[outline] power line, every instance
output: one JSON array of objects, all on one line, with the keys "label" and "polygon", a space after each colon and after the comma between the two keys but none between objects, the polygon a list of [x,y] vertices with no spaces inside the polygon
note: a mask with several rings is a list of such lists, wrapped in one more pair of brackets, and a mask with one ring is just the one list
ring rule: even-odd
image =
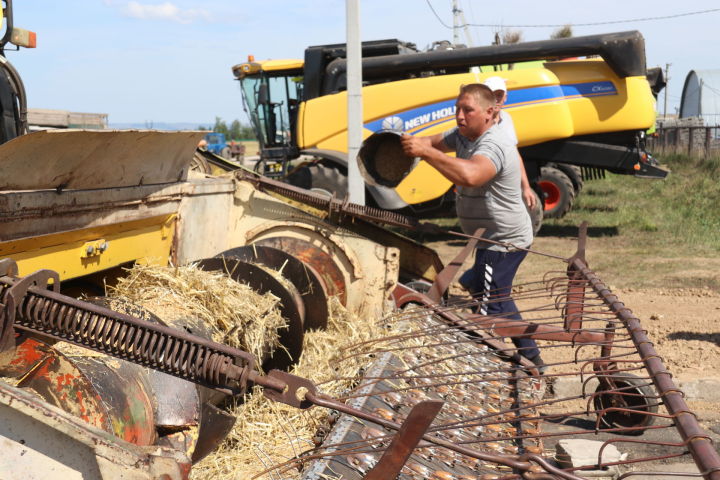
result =
[{"label": "power line", "polygon": [[[709,13],[720,12],[720,7],[713,9],[709,9],[663,16],[649,17],[599,22],[581,23],[570,23],[574,27],[591,26],[641,22],[671,19],[681,17],[705,14]],[[510,28],[545,28],[564,27],[569,23],[562,24],[547,24],[525,25],[482,24],[472,23],[467,23],[464,25],[460,25],[459,29],[466,26],[479,27]],[[439,16],[430,2],[430,0],[426,0],[428,5],[438,20],[445,28],[452,29],[453,27],[445,23]]]},{"label": "power line", "polygon": [[710,90],[712,92],[719,96],[720,96],[720,90],[709,85],[705,83],[703,83],[703,86]]},{"label": "power line", "polygon": [[446,28],[450,29],[454,28],[451,26],[446,24],[440,17],[435,10],[430,1],[431,0],[426,0],[426,1],[432,12],[440,23]]}]

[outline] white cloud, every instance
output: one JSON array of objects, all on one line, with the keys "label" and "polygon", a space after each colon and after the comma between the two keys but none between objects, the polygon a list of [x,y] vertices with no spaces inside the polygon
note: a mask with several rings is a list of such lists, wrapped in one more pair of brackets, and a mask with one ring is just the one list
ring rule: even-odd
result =
[{"label": "white cloud", "polygon": [[209,20],[210,16],[207,11],[199,9],[182,9],[170,1],[157,4],[146,4],[135,1],[130,1],[122,7],[123,13],[129,17],[144,20],[166,20],[186,24],[192,23],[197,20]]}]

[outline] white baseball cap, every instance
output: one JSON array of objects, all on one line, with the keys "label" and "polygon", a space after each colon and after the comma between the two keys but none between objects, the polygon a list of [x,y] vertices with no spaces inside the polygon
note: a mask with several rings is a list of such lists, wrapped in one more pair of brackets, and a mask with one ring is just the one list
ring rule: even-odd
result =
[{"label": "white baseball cap", "polygon": [[499,90],[505,92],[507,92],[506,84],[504,79],[498,76],[488,77],[483,83],[488,87],[494,92]]}]

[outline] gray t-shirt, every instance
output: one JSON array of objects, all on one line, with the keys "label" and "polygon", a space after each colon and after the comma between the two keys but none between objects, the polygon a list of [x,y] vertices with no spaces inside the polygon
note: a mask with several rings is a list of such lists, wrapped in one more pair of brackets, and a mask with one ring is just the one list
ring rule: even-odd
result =
[{"label": "gray t-shirt", "polygon": [[[495,241],[512,243],[516,247],[527,248],[531,245],[533,237],[531,220],[522,199],[521,190],[521,165],[516,146],[510,143],[505,134],[495,125],[473,142],[462,136],[456,128],[444,133],[443,140],[448,147],[456,152],[458,158],[468,159],[475,155],[486,156],[496,168],[496,175],[484,185],[479,187],[457,187],[458,195],[456,207],[462,229],[467,234],[473,234],[477,228],[486,228],[484,237]],[[481,244],[480,248],[499,251],[507,251],[504,247],[497,245],[486,246]]]},{"label": "gray t-shirt", "polygon": [[513,145],[517,146],[518,142],[517,136],[515,130],[513,121],[511,115],[504,110],[500,110],[499,115],[500,119],[496,127],[501,130],[501,132],[507,136],[509,142]]}]

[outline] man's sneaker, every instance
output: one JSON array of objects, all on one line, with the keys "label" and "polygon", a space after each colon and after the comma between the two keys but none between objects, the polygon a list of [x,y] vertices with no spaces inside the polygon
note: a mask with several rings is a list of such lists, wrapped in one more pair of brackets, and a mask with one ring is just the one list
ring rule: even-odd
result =
[{"label": "man's sneaker", "polygon": [[534,363],[538,370],[541,375],[543,375],[547,369],[547,367],[545,363],[539,354],[535,357],[531,358],[529,358],[530,361]]}]

